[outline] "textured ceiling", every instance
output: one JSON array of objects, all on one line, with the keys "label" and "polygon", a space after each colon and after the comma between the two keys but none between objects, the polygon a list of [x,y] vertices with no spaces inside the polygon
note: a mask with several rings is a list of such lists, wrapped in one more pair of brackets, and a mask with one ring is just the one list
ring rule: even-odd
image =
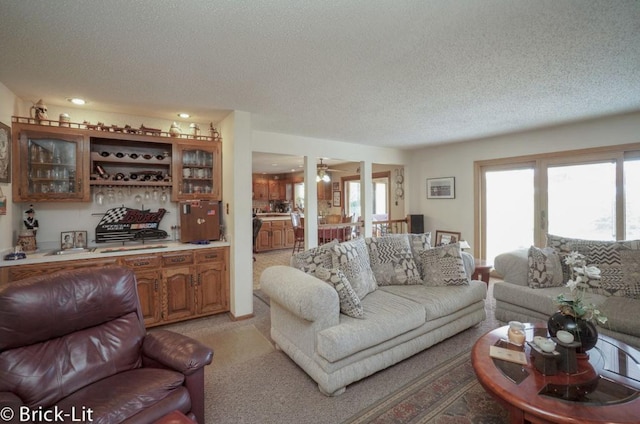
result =
[{"label": "textured ceiling", "polygon": [[410,147],[466,140],[640,110],[640,1],[634,0],[344,0],[338,1],[258,0],[85,0],[0,0],[0,81],[22,99],[62,105],[69,96],[86,96],[92,109],[174,119],[176,111],[189,110],[196,122],[220,121],[231,109],[251,112],[254,129],[383,146]]}]

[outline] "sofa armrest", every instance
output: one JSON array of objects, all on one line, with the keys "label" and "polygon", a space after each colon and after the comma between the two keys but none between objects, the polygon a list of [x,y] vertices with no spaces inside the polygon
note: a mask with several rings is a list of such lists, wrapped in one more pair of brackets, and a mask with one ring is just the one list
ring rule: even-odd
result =
[{"label": "sofa armrest", "polygon": [[152,360],[166,367],[180,372],[188,376],[192,374],[212,362],[213,353],[212,349],[193,339],[184,335],[165,330],[155,330],[148,333],[143,341],[142,350],[143,355]]},{"label": "sofa armrest", "polygon": [[524,248],[522,249],[517,249],[509,252],[503,253],[495,257],[494,262],[494,268],[498,274],[500,274],[505,282],[507,282],[523,286],[528,286],[528,248]]},{"label": "sofa armrest", "polygon": [[337,291],[327,283],[298,269],[292,267],[279,265],[267,268],[260,277],[260,287],[271,299],[296,316],[312,322],[318,320],[324,320],[330,316],[338,317],[340,309]]}]

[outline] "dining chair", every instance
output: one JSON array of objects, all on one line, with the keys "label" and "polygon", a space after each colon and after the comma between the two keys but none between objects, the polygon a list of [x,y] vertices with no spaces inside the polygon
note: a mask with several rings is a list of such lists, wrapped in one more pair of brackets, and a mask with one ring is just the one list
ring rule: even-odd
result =
[{"label": "dining chair", "polygon": [[304,228],[302,219],[299,213],[295,212],[291,212],[291,220],[294,233],[294,243],[292,253],[292,255],[299,251],[305,250],[304,249],[305,240],[304,235]]}]

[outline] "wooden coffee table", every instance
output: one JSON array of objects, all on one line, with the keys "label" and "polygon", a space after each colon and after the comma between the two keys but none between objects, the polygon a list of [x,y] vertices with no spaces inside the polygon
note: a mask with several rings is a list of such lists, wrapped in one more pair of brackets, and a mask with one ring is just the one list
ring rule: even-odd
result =
[{"label": "wooden coffee table", "polygon": [[[490,345],[500,344],[501,339],[506,340],[508,325],[483,335],[474,345],[471,356],[474,369],[481,386],[509,410],[511,423],[573,423],[577,424],[606,423],[638,423],[640,419],[640,351],[604,335],[599,336],[598,344],[589,353],[588,359],[578,359],[578,374],[568,374],[561,371],[552,376],[545,376],[534,367],[530,353],[531,347],[526,343],[524,349],[527,359],[527,366],[493,359],[489,355]],[[547,336],[546,323],[526,324],[526,340],[531,341],[535,335]]]}]

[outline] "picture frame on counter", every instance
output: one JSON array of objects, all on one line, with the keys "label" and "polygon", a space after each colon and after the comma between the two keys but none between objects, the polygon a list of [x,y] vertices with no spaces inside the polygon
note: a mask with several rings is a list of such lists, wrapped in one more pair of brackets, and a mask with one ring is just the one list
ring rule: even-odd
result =
[{"label": "picture frame on counter", "polygon": [[86,248],[87,246],[87,231],[75,231],[74,234],[74,239],[75,247],[78,248]]},{"label": "picture frame on counter", "polygon": [[461,232],[450,231],[436,230],[435,246],[440,246],[460,242],[461,238]]},{"label": "picture frame on counter", "polygon": [[66,232],[61,232],[60,243],[61,243],[60,248],[62,250],[66,250],[70,249],[74,247],[74,232],[72,231],[64,231]]}]

